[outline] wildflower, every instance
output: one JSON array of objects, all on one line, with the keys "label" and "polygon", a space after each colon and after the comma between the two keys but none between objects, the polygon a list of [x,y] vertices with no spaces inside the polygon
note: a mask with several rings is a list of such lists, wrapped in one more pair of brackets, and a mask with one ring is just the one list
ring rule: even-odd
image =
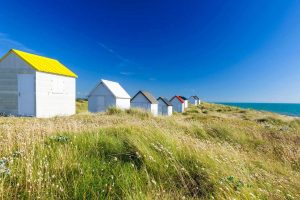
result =
[{"label": "wildflower", "polygon": [[155,162],[154,158],[151,156],[149,156],[149,160],[150,160],[154,162]]},{"label": "wildflower", "polygon": [[155,180],[153,178],[151,181],[155,186],[157,184]]},{"label": "wildflower", "polygon": [[256,196],[252,193],[249,194],[254,198],[256,198]]},{"label": "wildflower", "polygon": [[139,152],[135,152],[138,158],[141,158],[141,154],[140,156]]},{"label": "wildflower", "polygon": [[6,163],[8,162],[7,158],[3,157],[0,161],[0,176],[3,175],[10,175],[11,173],[9,169],[8,168],[7,166],[6,168]]},{"label": "wildflower", "polygon": [[6,157],[2,157],[4,158],[0,159],[0,167],[5,165],[7,162],[8,161]]},{"label": "wildflower", "polygon": [[50,138],[51,140],[62,143],[67,143],[71,140],[70,139],[68,136],[58,135],[59,136],[54,136]]},{"label": "wildflower", "polygon": [[7,168],[0,168],[0,175],[10,175],[11,173],[9,169]]},{"label": "wildflower", "polygon": [[15,151],[12,153],[12,157],[15,158],[21,157],[21,151]]}]

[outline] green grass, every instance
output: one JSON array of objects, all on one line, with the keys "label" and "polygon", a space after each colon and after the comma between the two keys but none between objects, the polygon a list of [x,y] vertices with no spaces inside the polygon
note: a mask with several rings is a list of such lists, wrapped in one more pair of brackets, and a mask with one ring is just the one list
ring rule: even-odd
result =
[{"label": "green grass", "polygon": [[77,100],[76,103],[76,111],[77,115],[79,113],[86,112],[88,108],[87,103],[87,101],[85,100],[79,99],[81,100]]},{"label": "green grass", "polygon": [[178,114],[171,117],[154,117],[150,114],[137,109],[127,111],[111,108],[105,113],[91,114],[86,111],[87,106],[85,101],[77,102],[78,112],[75,116],[46,119],[0,117],[0,199],[185,199],[300,199],[300,120],[293,118],[269,113],[250,110],[244,110],[232,107],[204,103],[198,107],[192,106],[183,114]]}]

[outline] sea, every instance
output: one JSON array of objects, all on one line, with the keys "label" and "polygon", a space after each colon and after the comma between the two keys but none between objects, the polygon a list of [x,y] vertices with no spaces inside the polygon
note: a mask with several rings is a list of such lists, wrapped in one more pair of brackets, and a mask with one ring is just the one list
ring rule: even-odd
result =
[{"label": "sea", "polygon": [[281,114],[285,115],[294,116],[300,117],[300,104],[294,103],[222,103],[218,102],[217,104],[221,104],[225,105],[234,106],[247,109],[251,109],[263,111],[267,111]]}]

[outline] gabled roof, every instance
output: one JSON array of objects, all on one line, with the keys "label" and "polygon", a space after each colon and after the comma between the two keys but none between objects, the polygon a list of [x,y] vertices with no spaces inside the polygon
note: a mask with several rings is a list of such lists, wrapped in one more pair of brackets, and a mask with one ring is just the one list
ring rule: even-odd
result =
[{"label": "gabled roof", "polygon": [[188,100],[186,97],[182,96],[179,97],[184,100]]},{"label": "gabled roof", "polygon": [[141,95],[145,96],[146,99],[152,104],[158,104],[157,100],[152,96],[153,95],[146,91],[139,91],[131,100],[131,101],[139,94],[143,94]]},{"label": "gabled roof", "polygon": [[13,53],[16,55],[37,71],[55,74],[78,78],[78,76],[58,61],[57,60],[41,56],[13,49],[11,49],[7,54],[0,59],[0,62],[6,58],[9,54]]},{"label": "gabled roof", "polygon": [[101,80],[96,86],[90,93],[89,96],[92,95],[92,94],[97,87],[101,84],[102,84],[117,98],[124,98],[128,99],[132,98],[130,96],[121,85],[117,82],[101,79]]},{"label": "gabled roof", "polygon": [[198,100],[200,99],[196,96],[192,96],[189,98],[193,98],[197,100]]},{"label": "gabled roof", "polygon": [[175,96],[171,98],[170,101],[171,101],[175,98],[176,98],[182,103],[184,103],[184,100],[179,96]]},{"label": "gabled roof", "polygon": [[159,97],[157,100],[161,99],[167,106],[172,106],[172,103],[169,101],[164,97]]}]

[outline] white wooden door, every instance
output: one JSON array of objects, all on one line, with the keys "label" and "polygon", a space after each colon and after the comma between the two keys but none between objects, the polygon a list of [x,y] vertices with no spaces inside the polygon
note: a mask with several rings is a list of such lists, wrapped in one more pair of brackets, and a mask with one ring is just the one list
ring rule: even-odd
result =
[{"label": "white wooden door", "polygon": [[33,74],[19,74],[18,77],[18,114],[24,116],[34,116],[35,112],[35,89],[34,85],[35,83]]}]

